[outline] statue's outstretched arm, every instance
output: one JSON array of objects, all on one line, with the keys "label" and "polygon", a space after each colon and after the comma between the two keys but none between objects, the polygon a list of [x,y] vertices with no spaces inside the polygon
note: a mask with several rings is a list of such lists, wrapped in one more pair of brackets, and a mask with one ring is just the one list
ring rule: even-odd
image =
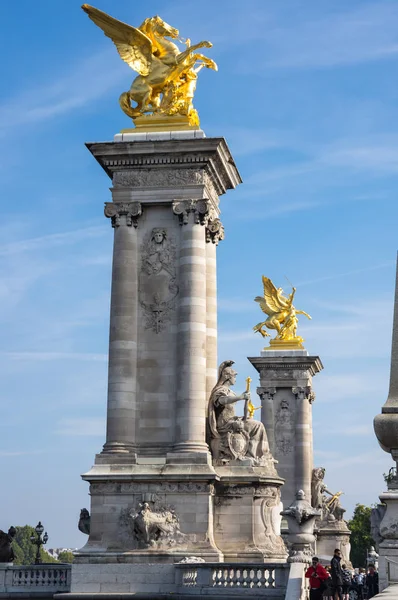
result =
[{"label": "statue's outstretched arm", "polygon": [[242,400],[246,400],[246,392],[245,392],[239,396],[234,395],[232,396],[223,396],[219,397],[217,401],[221,405],[226,405],[235,403],[238,401]]}]

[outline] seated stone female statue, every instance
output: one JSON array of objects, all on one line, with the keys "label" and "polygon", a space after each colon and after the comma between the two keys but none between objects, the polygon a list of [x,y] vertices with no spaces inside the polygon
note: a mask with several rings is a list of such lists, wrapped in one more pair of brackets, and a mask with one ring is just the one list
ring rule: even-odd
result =
[{"label": "seated stone female statue", "polygon": [[218,460],[239,459],[237,460],[251,459],[253,464],[263,464],[264,459],[271,460],[266,432],[264,426],[261,422],[252,419],[247,416],[239,417],[235,415],[235,403],[240,400],[249,401],[250,393],[246,392],[238,396],[229,388],[236,383],[237,372],[230,367],[235,361],[229,360],[220,364],[218,380],[212,391],[209,401],[208,419],[210,434],[210,443],[214,459]]}]

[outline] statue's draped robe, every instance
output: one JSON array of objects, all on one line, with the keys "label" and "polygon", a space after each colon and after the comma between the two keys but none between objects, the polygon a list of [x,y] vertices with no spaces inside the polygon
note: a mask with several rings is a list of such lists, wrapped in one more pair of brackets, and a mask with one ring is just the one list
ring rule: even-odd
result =
[{"label": "statue's draped robe", "polygon": [[209,402],[209,415],[208,415],[210,431],[213,438],[218,438],[226,436],[229,432],[233,433],[239,431],[239,426],[246,432],[250,439],[248,454],[255,458],[259,458],[269,452],[269,447],[266,432],[264,426],[261,422],[251,419],[245,420],[241,417],[235,416],[235,408],[233,403],[224,405],[218,401],[223,397],[230,397],[236,395],[227,385],[218,385],[213,390]]}]

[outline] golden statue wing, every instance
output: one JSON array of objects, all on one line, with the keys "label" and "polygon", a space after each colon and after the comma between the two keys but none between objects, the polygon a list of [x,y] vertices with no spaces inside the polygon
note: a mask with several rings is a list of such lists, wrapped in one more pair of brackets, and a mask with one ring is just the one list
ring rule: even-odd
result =
[{"label": "golden statue wing", "polygon": [[267,314],[271,314],[279,312],[284,308],[280,303],[278,297],[278,293],[276,288],[271,280],[263,275],[262,279],[263,283],[264,295],[264,299],[269,311]]},{"label": "golden statue wing", "polygon": [[152,59],[152,42],[144,33],[139,30],[120,21],[115,19],[106,13],[98,9],[87,4],[83,4],[82,8],[94,23],[103,30],[104,34],[114,42],[121,58],[134,70],[143,76],[148,75]]}]

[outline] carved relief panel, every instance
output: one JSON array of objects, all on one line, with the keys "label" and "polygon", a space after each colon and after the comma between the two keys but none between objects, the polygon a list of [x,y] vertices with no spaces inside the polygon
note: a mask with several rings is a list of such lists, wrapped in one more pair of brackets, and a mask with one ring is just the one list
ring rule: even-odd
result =
[{"label": "carved relief panel", "polygon": [[275,415],[275,444],[279,453],[283,455],[289,455],[293,450],[293,442],[294,418],[294,405],[287,397],[283,396],[280,399]]},{"label": "carved relief panel", "polygon": [[143,309],[145,318],[145,327],[159,334],[171,319],[175,307],[178,290],[176,270],[176,246],[172,237],[165,228],[153,228],[146,237],[143,242],[141,250],[141,262],[139,291],[140,303]]}]

